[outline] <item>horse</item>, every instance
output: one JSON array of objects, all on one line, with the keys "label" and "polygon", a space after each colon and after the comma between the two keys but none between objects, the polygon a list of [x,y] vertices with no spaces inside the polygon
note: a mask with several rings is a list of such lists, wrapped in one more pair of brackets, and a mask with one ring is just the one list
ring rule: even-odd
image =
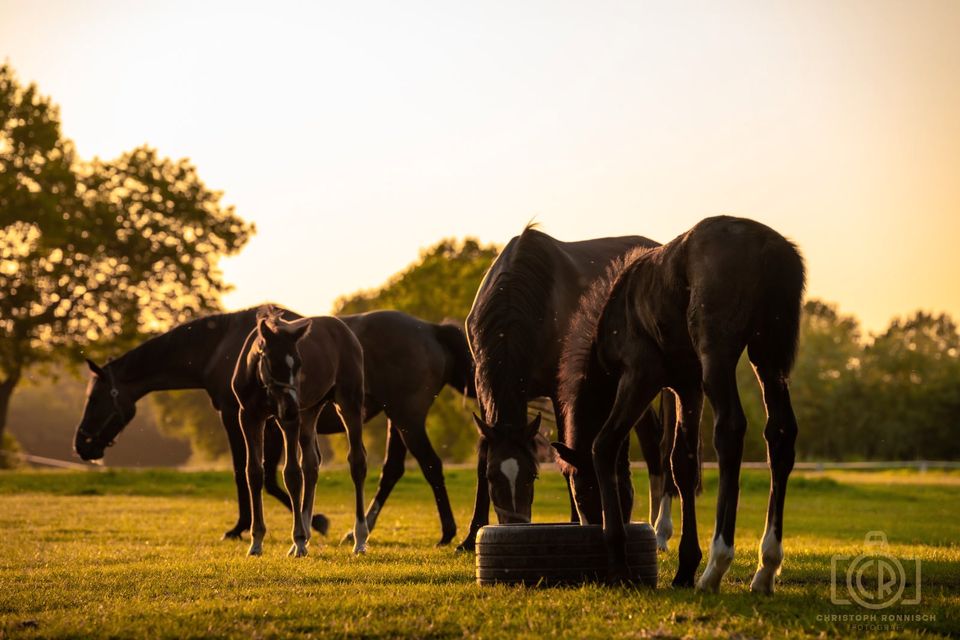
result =
[{"label": "horse", "polygon": [[714,439],[720,473],[716,523],[707,566],[696,587],[715,592],[734,557],[734,537],[746,419],[739,398],[735,368],[745,348],[762,388],[768,418],[765,428],[771,483],[765,530],[760,546],[758,567],[751,584],[752,591],[771,594],[783,559],[783,515],[788,477],[793,467],[798,429],[789,394],[788,379],[796,354],[806,269],[795,245],[768,227],[752,220],[722,216],[704,219],[687,232],[659,248],[637,250],[614,263],[583,297],[564,346],[560,372],[560,395],[567,422],[562,443],[556,449],[570,482],[583,523],[603,523],[611,581],[627,577],[623,517],[618,489],[617,456],[635,420],[663,386],[671,388],[677,396],[677,424],[671,464],[683,507],[678,569],[672,584],[681,587],[692,586],[702,555],[697,538],[694,500],[700,479],[699,428],[704,392],[715,410]]},{"label": "horse", "polygon": [[[547,396],[552,402],[559,429],[564,422],[557,391],[557,376],[563,337],[582,293],[605,269],[612,260],[637,247],[656,247],[659,243],[640,236],[610,237],[574,242],[562,242],[528,225],[520,235],[511,239],[484,276],[466,321],[469,344],[476,361],[476,389],[482,417],[474,416],[479,432],[476,500],[469,532],[457,549],[474,550],[477,530],[488,522],[491,498],[500,523],[529,522],[538,467],[534,442],[540,423],[540,415],[527,422],[527,400]],[[637,429],[650,474],[651,522],[656,506],[660,505],[659,531],[661,548],[665,548],[670,529],[669,497],[673,483],[666,483],[656,428],[646,427]],[[571,498],[571,520],[578,518]]]},{"label": "horse", "polygon": [[260,556],[266,530],[262,506],[264,426],[267,420],[275,420],[283,435],[285,459],[283,475],[293,512],[293,545],[287,555],[302,557],[307,555],[314,496],[320,463],[315,425],[321,409],[328,403],[334,404],[348,435],[349,450],[347,456],[355,492],[354,554],[365,553],[368,533],[364,512],[363,485],[367,471],[365,450],[362,438],[364,387],[362,347],[356,337],[342,321],[333,317],[321,316],[285,322],[274,310],[268,309],[258,316],[257,326],[248,336],[237,360],[231,386],[240,406],[239,421],[246,445],[246,473],[251,496],[252,520],[249,556]]},{"label": "horse", "polygon": [[[238,522],[223,534],[224,539],[238,539],[250,526],[250,499],[246,476],[246,449],[238,421],[239,408],[229,384],[238,355],[248,334],[255,328],[258,307],[234,312],[207,316],[183,324],[145,342],[101,367],[87,359],[92,374],[82,415],[74,441],[74,450],[83,460],[102,460],[105,451],[135,414],[137,401],[149,392],[173,389],[204,389],[221,418],[230,445],[238,503]],[[434,490],[443,527],[442,543],[451,541],[457,530],[448,506],[441,465],[427,438],[424,421],[434,398],[444,384],[473,396],[473,361],[462,329],[450,323],[433,324],[396,311],[373,311],[342,318],[357,334],[365,353],[365,416],[370,418],[383,410],[390,421],[389,443],[379,488],[367,516],[377,513],[402,472],[406,448],[415,456]],[[265,432],[265,489],[289,508],[290,499],[277,482],[276,468],[282,453],[282,436],[272,423]],[[318,419],[318,430],[324,434],[343,430],[333,406],[326,406]],[[322,514],[314,514],[312,526],[319,533],[327,533],[328,521]],[[291,311],[280,309],[283,319],[292,320],[302,317]]]},{"label": "horse", "polygon": [[[450,385],[468,397],[475,397],[472,358],[462,328],[451,322],[431,323],[397,311],[377,311],[339,317],[354,332],[363,347],[366,391],[365,416],[366,421],[383,412],[388,417],[388,426],[385,458],[377,491],[366,512],[367,527],[371,531],[394,486],[404,473],[404,460],[408,450],[413,454],[433,492],[441,523],[441,536],[437,546],[448,545],[456,535],[456,525],[446,488],[441,460],[430,443],[426,430],[426,417],[437,395],[445,385]],[[324,410],[317,425],[318,432],[327,434],[342,431],[342,426],[333,411]],[[266,456],[267,466],[279,459],[279,446]],[[353,533],[348,531],[340,542],[350,542]]]}]

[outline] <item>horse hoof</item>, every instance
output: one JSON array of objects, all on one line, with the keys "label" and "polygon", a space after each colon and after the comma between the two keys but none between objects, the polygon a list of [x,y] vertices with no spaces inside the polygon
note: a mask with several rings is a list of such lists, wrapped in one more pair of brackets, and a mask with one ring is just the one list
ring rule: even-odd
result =
[{"label": "horse hoof", "polygon": [[443,532],[440,541],[435,545],[438,547],[446,546],[450,544],[454,538],[456,534],[456,529],[451,530]]},{"label": "horse hoof", "polygon": [[658,534],[657,539],[657,552],[668,552],[668,545],[667,538],[661,538]]},{"label": "horse hoof", "polygon": [[694,585],[694,581],[693,576],[683,576],[678,572],[672,582],[672,586],[675,588],[692,588]]},{"label": "horse hoof", "polygon": [[287,556],[296,558],[305,557],[308,555],[307,546],[305,542],[295,542],[291,547],[288,552]]},{"label": "horse hoof", "polygon": [[765,595],[772,596],[774,592],[775,572],[766,570],[763,568],[759,568],[753,578],[750,586],[751,592]]},{"label": "horse hoof", "polygon": [[362,543],[364,544],[359,544],[354,546],[353,550],[353,554],[357,556],[367,553],[367,547],[366,543]]},{"label": "horse hoof", "polygon": [[234,528],[223,533],[221,540],[242,540],[242,534],[244,530]]},{"label": "horse hoof", "polygon": [[354,534],[353,530],[349,530],[344,534],[340,540],[339,545],[343,545],[354,542]]},{"label": "horse hoof", "polygon": [[262,545],[251,545],[247,553],[248,557],[257,557],[262,556]]},{"label": "horse hoof", "polygon": [[471,539],[465,539],[456,547],[455,552],[475,552],[475,540]]},{"label": "horse hoof", "polygon": [[327,517],[322,514],[316,514],[312,517],[311,524],[313,529],[321,535],[326,536],[329,529],[329,521]]}]

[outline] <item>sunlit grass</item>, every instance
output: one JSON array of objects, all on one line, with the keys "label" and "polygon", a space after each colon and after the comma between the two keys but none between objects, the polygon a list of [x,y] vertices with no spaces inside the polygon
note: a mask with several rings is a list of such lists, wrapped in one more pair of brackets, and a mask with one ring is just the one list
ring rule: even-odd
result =
[{"label": "sunlit grass", "polygon": [[[922,614],[936,621],[900,623],[898,629],[877,636],[957,634],[960,599],[960,518],[956,510],[960,488],[949,473],[942,483],[931,483],[929,474],[855,474],[795,474],[789,490],[785,566],[777,595],[769,599],[748,593],[763,523],[768,480],[764,472],[745,471],[739,517],[736,559],[719,596],[668,588],[676,563],[676,538],[661,562],[659,590],[599,587],[535,589],[477,587],[473,578],[473,556],[432,547],[440,532],[431,494],[417,471],[408,470],[381,516],[367,555],[356,559],[334,541],[351,525],[349,474],[338,470],[322,475],[316,504],[332,521],[331,535],[300,562],[288,558],[290,517],[268,497],[265,557],[245,558],[246,544],[218,540],[235,516],[232,480],[227,472],[181,473],[164,471],[91,473],[11,472],[0,474],[0,531],[5,549],[0,560],[0,636],[53,637],[271,637],[298,634],[315,637],[524,637],[682,637],[687,635],[770,638],[852,634],[845,623],[824,621],[823,616],[866,611],[830,604],[830,557],[836,554],[858,555],[867,531],[884,530],[896,557],[918,557],[923,564],[923,602],[917,607],[902,606],[881,613]],[[564,520],[568,507],[560,475],[546,467],[537,486],[537,520]],[[459,468],[446,475],[461,532],[468,524],[475,474]],[[717,476],[710,472],[699,508],[701,544],[706,548],[712,525]],[[646,479],[638,473],[636,518],[646,518]]]}]

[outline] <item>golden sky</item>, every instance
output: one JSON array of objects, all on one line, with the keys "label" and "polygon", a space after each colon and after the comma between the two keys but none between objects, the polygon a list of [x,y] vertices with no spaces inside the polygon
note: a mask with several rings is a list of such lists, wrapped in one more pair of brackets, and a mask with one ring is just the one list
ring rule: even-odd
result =
[{"label": "golden sky", "polygon": [[239,256],[223,262],[227,279],[237,285],[226,301],[232,309],[272,299],[306,313],[327,313],[336,295],[377,285],[417,257],[419,248],[451,235],[503,243],[532,218],[561,240],[636,233],[666,242],[705,216],[726,212],[763,221],[798,242],[808,262],[809,294],[839,303],[842,310],[859,316],[868,330],[879,330],[893,317],[919,308],[960,314],[960,1],[628,2],[349,2],[295,3],[63,1],[0,1],[0,55],[61,105],[64,130],[84,157],[109,157],[146,141],[168,156],[192,158],[204,179],[260,231]]}]

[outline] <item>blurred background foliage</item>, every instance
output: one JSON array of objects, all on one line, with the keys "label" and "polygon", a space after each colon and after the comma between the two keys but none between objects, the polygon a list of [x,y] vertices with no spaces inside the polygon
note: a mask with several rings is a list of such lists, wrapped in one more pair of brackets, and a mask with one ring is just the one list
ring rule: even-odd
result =
[{"label": "blurred background foliage", "polygon": [[[83,356],[116,356],[146,338],[199,315],[220,310],[220,295],[229,289],[217,266],[220,257],[240,251],[255,229],[222,203],[222,194],[206,187],[188,160],[173,161],[142,145],[113,160],[82,161],[61,132],[58,108],[33,85],[22,86],[8,64],[0,68],[0,446],[63,459],[69,458],[73,432],[83,405],[85,373],[77,367]],[[893,321],[881,334],[864,336],[856,317],[842,314],[834,304],[812,299],[804,305],[799,353],[791,387],[800,429],[798,457],[813,460],[914,459],[958,459],[960,450],[955,431],[960,418],[960,335],[953,318],[919,311]],[[375,289],[343,296],[331,312],[346,315],[381,308],[398,309],[432,321],[465,320],[478,285],[499,248],[470,239],[445,239],[421,251],[419,259]],[[111,452],[110,463],[121,465],[169,465],[218,463],[228,452],[223,429],[204,391],[153,393],[141,402],[138,416]],[[476,435],[469,415],[476,406],[448,388],[439,395],[428,420],[428,432],[439,454],[447,461],[468,461],[474,457]],[[738,371],[743,404],[750,424],[745,445],[745,459],[764,460],[762,395],[745,356]],[[381,416],[370,422],[364,434],[373,464],[382,456],[386,424]],[[707,404],[703,422],[704,454],[712,460],[712,415]],[[326,459],[343,461],[344,439],[333,437],[325,441]]]},{"label": "blurred background foliage", "polygon": [[222,194],[206,187],[188,160],[173,161],[142,145],[111,160],[77,158],[73,143],[62,135],[58,108],[32,84],[23,86],[8,63],[0,66],[0,442],[3,438],[11,396],[27,371],[38,366],[77,362],[83,356],[102,357],[104,353],[127,349],[148,336],[196,316],[220,309],[220,297],[228,288],[217,265],[220,257],[239,251],[255,230],[221,202]]}]

